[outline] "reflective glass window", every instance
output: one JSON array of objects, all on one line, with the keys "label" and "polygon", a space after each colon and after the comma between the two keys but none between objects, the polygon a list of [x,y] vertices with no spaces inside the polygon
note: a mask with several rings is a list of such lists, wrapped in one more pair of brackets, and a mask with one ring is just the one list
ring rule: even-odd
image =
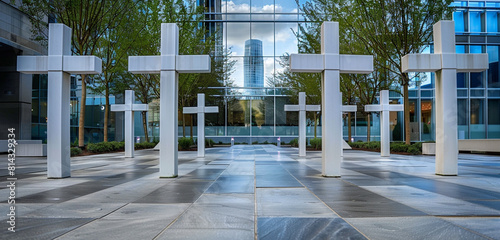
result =
[{"label": "reflective glass window", "polygon": [[434,135],[433,132],[433,127],[435,124],[432,119],[432,107],[433,107],[431,99],[422,99],[421,102],[421,126],[422,132],[421,137],[421,141],[426,141],[433,140]]},{"label": "reflective glass window", "polygon": [[296,23],[276,23],[275,26],[275,56],[279,57],[285,55],[285,53],[298,53],[297,40],[295,36],[293,32],[297,32],[298,24]]},{"label": "reflective glass window", "polygon": [[487,46],[487,49],[489,61],[489,69],[487,70],[488,74],[488,87],[491,88],[500,88],[500,84],[499,75],[500,74],[499,69],[499,46]]},{"label": "reflective glass window", "polygon": [[261,56],[274,56],[274,47],[275,43],[274,34],[274,23],[270,22],[269,23],[265,22],[267,23],[251,23],[251,38],[253,39],[260,40],[261,42]]},{"label": "reflective glass window", "polygon": [[251,121],[250,100],[247,100],[235,98],[228,101],[228,114],[227,119],[228,125],[227,127],[228,131],[228,135],[246,136],[250,135],[250,125]]},{"label": "reflective glass window", "polygon": [[500,99],[488,99],[488,138],[500,138]]},{"label": "reflective glass window", "polygon": [[470,102],[470,139],[482,139],[486,137],[485,133],[484,108],[484,99],[471,99]]},{"label": "reflective glass window", "polygon": [[486,19],[487,25],[487,32],[491,33],[495,33],[498,32],[498,24],[499,20],[498,16],[498,12],[494,11],[496,12],[488,11],[486,17],[487,15],[487,21]]},{"label": "reflective glass window", "polygon": [[274,136],[274,97],[261,97],[252,99],[252,135],[269,136]]},{"label": "reflective glass window", "polygon": [[250,23],[238,23],[230,22],[226,24],[226,29],[225,27],[227,38],[226,46],[232,50],[232,56],[244,56],[245,45],[245,41],[250,40]]},{"label": "reflective glass window", "polygon": [[477,33],[484,32],[484,15],[482,11],[471,11],[469,12],[470,24],[470,32],[473,33]]},{"label": "reflective glass window", "polygon": [[467,31],[466,26],[467,26],[466,21],[466,13],[467,12],[458,10],[458,11],[453,12],[453,18],[455,22],[455,31],[458,32],[463,32]]},{"label": "reflective glass window", "polygon": [[470,88],[484,88],[484,72],[480,72],[478,73],[470,73]]},{"label": "reflective glass window", "polygon": [[469,138],[468,131],[469,133],[468,116],[468,110],[467,99],[458,99],[457,104],[457,108],[458,120],[457,118],[458,124],[458,138],[461,139],[467,139]]}]

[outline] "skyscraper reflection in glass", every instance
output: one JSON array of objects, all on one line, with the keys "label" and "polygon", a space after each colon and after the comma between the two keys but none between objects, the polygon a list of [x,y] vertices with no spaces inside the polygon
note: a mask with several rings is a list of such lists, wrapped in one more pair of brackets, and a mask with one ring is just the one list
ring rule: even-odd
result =
[{"label": "skyscraper reflection in glass", "polygon": [[249,39],[245,41],[244,66],[244,87],[264,87],[264,64],[262,52],[262,41],[257,39]]}]

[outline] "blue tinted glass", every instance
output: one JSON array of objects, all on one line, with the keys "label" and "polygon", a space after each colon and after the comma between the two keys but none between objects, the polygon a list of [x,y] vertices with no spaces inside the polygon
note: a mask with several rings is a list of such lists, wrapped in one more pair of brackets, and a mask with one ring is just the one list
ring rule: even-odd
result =
[{"label": "blue tinted glass", "polygon": [[454,1],[456,2],[452,2],[450,5],[450,6],[457,7],[463,7],[467,6],[467,2],[465,1]]},{"label": "blue tinted glass", "polygon": [[465,32],[464,16],[464,12],[460,11],[458,11],[453,13],[453,18],[455,22],[455,32]]},{"label": "blue tinted glass", "polygon": [[484,7],[484,2],[469,2],[469,6],[472,7]]},{"label": "blue tinted glass", "polygon": [[499,68],[499,46],[487,46],[488,57],[489,59],[488,80],[488,87],[491,88],[496,88],[500,87],[500,83],[499,76],[500,75]]},{"label": "blue tinted glass", "polygon": [[479,72],[481,73],[470,73],[470,88],[484,88],[483,77],[483,72]]},{"label": "blue tinted glass", "polygon": [[498,12],[487,12],[487,32],[498,32]]},{"label": "blue tinted glass", "polygon": [[470,48],[470,53],[483,53],[482,48],[482,46],[480,45],[471,45]]},{"label": "blue tinted glass", "polygon": [[498,2],[487,2],[486,5],[486,7],[500,7],[500,3]]},{"label": "blue tinted glass", "polygon": [[457,88],[464,88],[468,87],[466,85],[466,76],[465,74],[467,73],[457,73]]},{"label": "blue tinted glass", "polygon": [[456,45],[456,53],[465,53],[465,45]]},{"label": "blue tinted glass", "polygon": [[483,27],[482,20],[482,16],[483,16],[482,12],[478,11],[472,11],[469,13],[470,19],[470,32],[476,32],[474,33],[481,32],[482,32]]}]

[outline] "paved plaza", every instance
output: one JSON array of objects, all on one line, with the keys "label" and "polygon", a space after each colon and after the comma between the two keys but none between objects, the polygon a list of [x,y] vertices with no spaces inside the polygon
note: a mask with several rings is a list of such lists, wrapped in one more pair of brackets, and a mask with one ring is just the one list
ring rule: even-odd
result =
[{"label": "paved plaza", "polygon": [[196,152],[179,152],[179,177],[174,179],[160,179],[158,171],[158,152],[151,150],[136,151],[136,158],[124,158],[123,152],[72,158],[72,177],[64,179],[46,179],[46,158],[18,157],[16,173],[16,233],[7,232],[8,194],[7,179],[7,155],[1,155],[0,215],[2,230],[0,239],[239,239],[492,239],[500,239],[500,156],[465,154],[459,154],[459,177],[444,177],[435,175],[434,156],[421,156],[393,155],[389,158],[381,158],[379,153],[360,151],[345,151],[340,178],[321,178],[321,152],[308,152],[307,158],[298,158],[298,148],[280,148],[273,145],[239,145],[232,147],[219,147],[207,149],[205,158],[196,158]]}]

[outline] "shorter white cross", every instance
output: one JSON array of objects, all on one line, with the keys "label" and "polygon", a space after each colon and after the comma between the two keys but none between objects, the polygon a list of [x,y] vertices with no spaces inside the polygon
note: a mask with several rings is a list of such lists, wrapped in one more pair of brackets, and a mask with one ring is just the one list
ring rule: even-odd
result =
[{"label": "shorter white cross", "polygon": [[299,104],[297,105],[285,105],[284,108],[285,111],[298,111],[299,113],[299,156],[301,157],[305,157],[306,155],[306,111],[321,111],[321,106],[319,105],[306,105],[306,96],[305,92],[299,92]]},{"label": "shorter white cross", "polygon": [[197,145],[197,149],[198,157],[202,158],[205,157],[205,113],[218,113],[219,111],[218,106],[211,106],[205,107],[205,94],[198,94],[197,107],[183,107],[183,114],[197,114],[197,126],[198,124],[197,131],[198,136]]},{"label": "shorter white cross", "polygon": [[389,90],[381,90],[380,95],[379,104],[365,105],[365,112],[380,112],[380,122],[381,156],[384,157],[390,157],[390,124],[389,113],[392,111],[404,111],[404,104],[389,104]]},{"label": "shorter white cross", "polygon": [[134,115],[133,113],[137,111],[148,111],[148,104],[135,104],[135,92],[132,90],[125,90],[125,104],[117,104],[111,105],[111,111],[116,112],[124,112],[125,118],[125,157],[133,158],[134,156]]},{"label": "shorter white cross", "polygon": [[71,176],[70,145],[70,74],[97,74],[101,73],[102,67],[102,60],[94,56],[71,56],[71,47],[72,29],[63,24],[51,23],[49,25],[48,50],[48,56],[18,56],[17,61],[17,71],[27,74],[48,74],[47,121],[47,174],[48,178],[62,178]]}]

